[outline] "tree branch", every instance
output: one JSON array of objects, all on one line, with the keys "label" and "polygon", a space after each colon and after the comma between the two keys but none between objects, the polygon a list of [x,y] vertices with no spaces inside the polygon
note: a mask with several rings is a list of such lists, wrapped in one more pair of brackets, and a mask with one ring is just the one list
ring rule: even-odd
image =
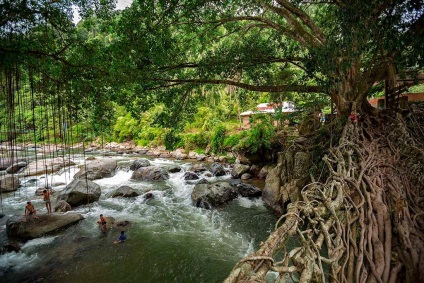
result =
[{"label": "tree branch", "polygon": [[239,87],[247,90],[265,92],[300,92],[317,93],[321,93],[325,91],[324,87],[318,86],[294,85],[279,85],[273,86],[269,85],[265,86],[253,85],[235,81],[225,79],[221,80],[217,79],[173,79],[157,78],[153,78],[154,81],[159,81],[175,83],[183,83],[206,84],[214,84],[231,85]]},{"label": "tree branch", "polygon": [[314,22],[310,17],[308,14],[307,14],[302,10],[296,7],[292,4],[285,0],[277,0],[277,4],[278,3],[300,19],[312,32],[321,43],[322,44],[324,44],[326,40],[325,36],[321,30]]}]

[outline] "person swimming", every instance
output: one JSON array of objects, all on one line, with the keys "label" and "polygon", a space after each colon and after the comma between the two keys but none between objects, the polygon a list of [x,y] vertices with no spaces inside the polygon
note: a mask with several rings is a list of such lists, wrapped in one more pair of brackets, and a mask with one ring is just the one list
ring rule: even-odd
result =
[{"label": "person swimming", "polygon": [[120,243],[122,243],[126,241],[126,236],[124,231],[121,231],[121,233],[119,237],[116,241],[114,241],[115,244]]}]

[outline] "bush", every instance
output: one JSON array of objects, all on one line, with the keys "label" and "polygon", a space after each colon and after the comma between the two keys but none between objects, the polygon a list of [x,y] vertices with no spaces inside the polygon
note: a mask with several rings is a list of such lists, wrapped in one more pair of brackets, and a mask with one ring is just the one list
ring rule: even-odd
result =
[{"label": "bush", "polygon": [[236,147],[240,142],[246,135],[246,131],[243,131],[243,132],[230,135],[226,137],[223,144],[224,148],[229,149]]},{"label": "bush", "polygon": [[148,145],[153,146],[164,144],[165,135],[164,134],[164,129],[160,128],[152,127],[143,127],[143,128],[138,134],[136,141],[136,143],[141,145],[144,146]]},{"label": "bush", "polygon": [[178,133],[173,129],[171,129],[165,133],[164,139],[164,143],[167,150],[173,150],[177,148],[181,145],[181,139]]},{"label": "bush", "polygon": [[186,150],[193,150],[199,148],[206,148],[209,142],[209,136],[207,132],[203,132],[182,134],[181,136],[183,141],[183,145]]},{"label": "bush", "polygon": [[226,130],[225,126],[221,125],[218,125],[215,129],[212,137],[211,144],[211,148],[214,153],[218,153],[222,152],[225,139],[226,131]]},{"label": "bush", "polygon": [[275,135],[275,131],[273,126],[270,121],[267,120],[266,116],[264,117],[259,117],[252,125],[251,129],[248,131],[246,136],[239,144],[240,147],[250,153],[258,153],[262,154],[266,151],[271,149],[271,138]]}]

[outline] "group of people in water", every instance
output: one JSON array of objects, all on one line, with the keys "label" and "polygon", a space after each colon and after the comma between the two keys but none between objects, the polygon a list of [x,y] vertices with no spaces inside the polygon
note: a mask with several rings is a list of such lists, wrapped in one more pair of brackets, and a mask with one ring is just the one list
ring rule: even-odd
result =
[{"label": "group of people in water", "polygon": [[[105,233],[106,233],[108,228],[107,227],[107,221],[103,214],[100,214],[99,219],[97,222],[101,231]],[[126,236],[124,231],[121,231],[121,233],[118,239],[114,241],[114,244],[122,243],[126,241]]]},{"label": "group of people in water", "polygon": [[[31,201],[28,201],[25,207],[25,211],[24,222],[27,222],[28,217],[33,214],[33,219],[38,219],[37,212],[34,205]],[[52,213],[50,195],[51,197],[51,193],[50,190],[44,189],[43,192],[43,200],[45,203],[48,215]],[[100,228],[103,232],[107,232],[107,222],[103,214],[100,214],[100,219],[96,222],[98,223]],[[120,243],[122,243],[126,241],[126,236],[124,231],[121,231],[121,233],[118,239],[114,241],[115,244]]]}]

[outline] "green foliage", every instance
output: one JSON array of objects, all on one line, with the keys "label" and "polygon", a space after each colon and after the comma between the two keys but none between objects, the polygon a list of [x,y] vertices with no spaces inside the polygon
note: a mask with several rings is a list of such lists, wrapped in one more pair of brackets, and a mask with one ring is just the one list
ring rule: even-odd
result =
[{"label": "green foliage", "polygon": [[245,131],[241,131],[243,132],[230,134],[225,138],[223,145],[224,148],[227,149],[231,149],[237,146],[240,142],[246,135],[247,132]]},{"label": "green foliage", "polygon": [[413,86],[408,89],[408,92],[413,93],[424,93],[424,84],[419,84],[414,86]]},{"label": "green foliage", "polygon": [[181,146],[181,139],[178,133],[174,132],[176,131],[172,129],[172,130],[167,131],[164,136],[164,144],[167,150],[173,150]]},{"label": "green foliage", "polygon": [[209,142],[209,133],[204,131],[201,131],[197,133],[189,133],[181,134],[182,139],[184,144],[184,148],[187,150],[204,149],[206,148]]},{"label": "green foliage", "polygon": [[271,148],[271,139],[275,133],[275,130],[272,124],[268,115],[257,115],[258,117],[253,121],[251,128],[247,132],[246,137],[241,140],[239,147],[240,148],[250,153],[257,153],[259,154],[264,153]]},{"label": "green foliage", "polygon": [[132,117],[130,113],[127,113],[126,115],[122,117],[118,117],[115,125],[113,129],[114,131],[114,138],[119,142],[120,142],[133,139],[140,130],[139,122],[135,119]]},{"label": "green foliage", "polygon": [[214,130],[211,141],[211,148],[214,153],[220,153],[223,151],[223,147],[226,135],[226,130],[225,126],[221,125],[218,125]]}]

